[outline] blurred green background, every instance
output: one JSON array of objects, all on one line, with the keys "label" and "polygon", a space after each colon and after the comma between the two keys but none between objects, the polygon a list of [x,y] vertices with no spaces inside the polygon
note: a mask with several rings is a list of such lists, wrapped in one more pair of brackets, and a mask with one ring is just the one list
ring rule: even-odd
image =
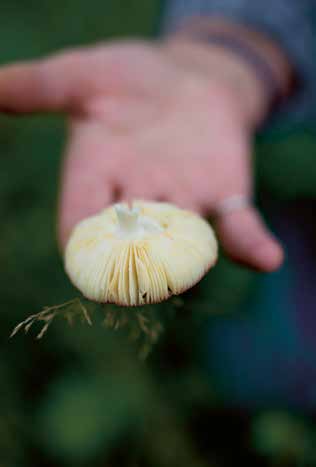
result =
[{"label": "blurred green background", "polygon": [[[182,298],[154,308],[149,311],[163,321],[165,332],[144,363],[138,356],[139,344],[130,342],[125,332],[114,332],[101,325],[104,310],[90,307],[94,323],[91,328],[78,322],[71,327],[62,319],[56,319],[43,340],[35,341],[34,332],[7,339],[14,325],[45,306],[62,303],[78,295],[66,278],[54,238],[60,161],[65,137],[65,120],[61,117],[33,117],[23,118],[0,116],[0,147],[1,159],[0,182],[0,294],[1,300],[0,333],[0,467],[96,466],[219,466],[247,465],[266,466],[316,466],[316,429],[311,417],[275,408],[253,412],[229,408],[218,391],[215,380],[203,366],[201,354],[206,322],[220,314],[233,313],[243,302],[245,296],[256,287],[257,275],[234,265],[222,258],[218,265],[194,291]],[[97,1],[52,0],[0,0],[0,60],[2,64],[37,57],[61,48],[125,36],[151,36],[156,32],[161,6],[156,0]],[[316,194],[316,143],[313,127],[279,128],[260,138],[257,147],[257,185],[280,203],[303,197],[313,198]]]}]

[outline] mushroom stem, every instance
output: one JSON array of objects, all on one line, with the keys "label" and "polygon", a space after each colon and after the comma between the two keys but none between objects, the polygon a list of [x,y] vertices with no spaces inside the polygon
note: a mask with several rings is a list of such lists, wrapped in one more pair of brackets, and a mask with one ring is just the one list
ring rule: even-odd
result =
[{"label": "mushroom stem", "polygon": [[118,233],[120,238],[131,239],[138,239],[142,238],[147,235],[151,235],[157,233],[161,233],[163,229],[158,222],[141,214],[139,208],[135,206],[131,208],[123,204],[117,204],[115,207],[115,211],[117,216],[118,222]]},{"label": "mushroom stem", "polygon": [[122,233],[127,234],[135,232],[139,229],[139,209],[135,208],[130,209],[122,204],[115,205],[116,214],[118,219],[120,229]]}]

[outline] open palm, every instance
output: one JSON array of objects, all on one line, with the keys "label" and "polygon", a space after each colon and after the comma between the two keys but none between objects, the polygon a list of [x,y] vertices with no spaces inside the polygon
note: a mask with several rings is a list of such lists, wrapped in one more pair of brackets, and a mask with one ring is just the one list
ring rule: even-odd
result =
[{"label": "open palm", "polygon": [[[116,200],[138,198],[166,200],[204,214],[211,212],[223,199],[236,194],[250,196],[252,189],[251,164],[251,134],[243,113],[240,99],[228,85],[174,61],[160,46],[144,42],[122,42],[90,48],[73,50],[31,63],[12,65],[0,70],[0,108],[7,111],[23,112],[44,111],[63,111],[69,114],[70,128],[63,172],[59,230],[61,241],[65,243],[73,226],[80,220],[96,212]],[[283,251],[264,226],[254,208],[249,207],[221,217],[217,223],[220,240],[228,253],[237,260],[263,270],[272,270],[280,264]]]}]

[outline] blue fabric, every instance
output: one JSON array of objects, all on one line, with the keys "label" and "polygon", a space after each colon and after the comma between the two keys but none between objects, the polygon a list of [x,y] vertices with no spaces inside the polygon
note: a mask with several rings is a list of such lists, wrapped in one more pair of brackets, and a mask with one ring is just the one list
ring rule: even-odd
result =
[{"label": "blue fabric", "polygon": [[195,16],[220,16],[246,25],[269,35],[277,41],[286,52],[295,69],[301,78],[303,84],[300,90],[288,102],[275,117],[280,121],[286,121],[290,123],[296,123],[316,117],[316,93],[315,36],[313,30],[313,19],[316,15],[316,0],[266,0],[262,1],[248,0],[168,0],[166,6],[162,30],[166,33],[174,30],[185,21]]},{"label": "blue fabric", "polygon": [[257,292],[252,299],[245,302],[240,311],[236,310],[230,317],[210,319],[207,336],[207,365],[220,390],[226,397],[226,403],[251,407],[278,405],[312,410],[316,409],[316,278],[315,246],[314,205],[300,202],[297,206],[297,210],[279,212],[275,227],[278,235],[287,249],[287,260],[281,270],[273,274],[258,277]]}]

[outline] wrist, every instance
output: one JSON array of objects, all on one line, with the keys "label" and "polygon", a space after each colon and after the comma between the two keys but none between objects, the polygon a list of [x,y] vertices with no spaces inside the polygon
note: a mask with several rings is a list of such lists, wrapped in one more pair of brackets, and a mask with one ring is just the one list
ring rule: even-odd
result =
[{"label": "wrist", "polygon": [[248,114],[249,123],[256,126],[261,123],[277,102],[291,93],[293,84],[293,71],[282,49],[265,35],[249,29],[241,25],[217,19],[195,18],[166,39],[165,43],[168,50],[175,60],[190,65],[201,72],[210,79],[219,81],[230,88],[239,99],[244,110]]},{"label": "wrist", "polygon": [[235,100],[239,107],[241,113],[245,118],[246,123],[251,127],[255,127],[264,119],[268,112],[269,104],[264,87],[260,81],[259,82],[249,68],[242,63],[233,53],[215,44],[203,44],[190,38],[185,38],[171,37],[163,46],[167,54],[173,61],[187,70],[191,70],[200,75],[211,83],[226,91]]}]

